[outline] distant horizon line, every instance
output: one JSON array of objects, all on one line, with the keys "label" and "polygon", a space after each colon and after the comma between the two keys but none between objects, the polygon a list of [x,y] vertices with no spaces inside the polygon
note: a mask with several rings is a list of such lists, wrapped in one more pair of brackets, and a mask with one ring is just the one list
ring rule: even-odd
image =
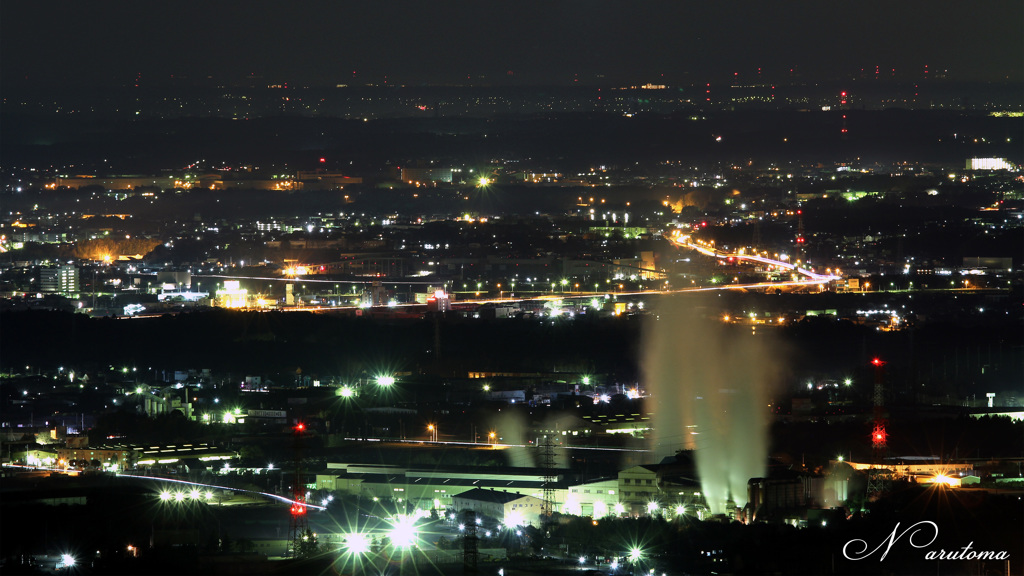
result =
[{"label": "distant horizon line", "polygon": [[[169,79],[138,85],[130,81],[114,83],[70,83],[58,80],[38,81],[4,81],[4,91],[64,88],[68,90],[107,90],[112,89],[145,90],[175,88],[208,89],[289,90],[312,90],[321,89],[336,90],[370,88],[396,89],[405,88],[471,88],[570,89],[575,88],[625,90],[670,90],[676,88],[704,87],[710,81],[704,80],[683,83],[677,82],[623,82],[591,80],[571,83],[559,82],[486,82],[480,81],[458,82],[416,82],[394,83],[384,81],[378,82],[338,83],[307,83],[273,82],[257,84],[237,79],[219,82],[211,78],[193,79],[187,78]],[[748,88],[757,87],[770,88],[807,87],[851,84],[889,85],[914,84],[926,82],[930,85],[978,85],[1005,86],[1024,85],[1024,78],[1016,79],[1005,78],[1001,79],[902,78],[853,78],[808,79],[796,78],[781,83],[747,78],[710,80],[712,87],[725,88]],[[736,79],[738,83],[728,82]]]}]

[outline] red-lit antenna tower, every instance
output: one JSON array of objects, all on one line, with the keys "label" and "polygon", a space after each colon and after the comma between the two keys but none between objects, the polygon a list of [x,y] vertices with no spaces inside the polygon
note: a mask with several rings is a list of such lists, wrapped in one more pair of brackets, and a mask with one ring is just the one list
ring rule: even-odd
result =
[{"label": "red-lit antenna tower", "polygon": [[305,424],[300,421],[293,428],[294,444],[295,470],[293,483],[290,527],[291,535],[293,556],[298,556],[302,540],[308,529],[308,524],[305,485],[303,479],[301,441],[306,429]]},{"label": "red-lit antenna tower", "polygon": [[873,399],[874,409],[873,415],[872,448],[875,453],[876,459],[887,449],[887,443],[886,422],[884,412],[883,369],[885,362],[876,357],[871,363],[875,366],[875,378],[873,394]]},{"label": "red-lit antenna tower", "polygon": [[873,396],[873,423],[871,435],[873,456],[873,464],[879,467],[870,471],[867,490],[869,497],[876,497],[887,491],[889,486],[889,476],[882,471],[888,452],[886,422],[884,410],[884,393],[883,386],[884,366],[886,362],[876,357],[870,362],[875,368],[875,374]]},{"label": "red-lit antenna tower", "polygon": [[798,222],[798,228],[795,240],[796,248],[795,253],[796,259],[803,261],[805,258],[805,241],[804,222],[801,208],[797,210]]}]

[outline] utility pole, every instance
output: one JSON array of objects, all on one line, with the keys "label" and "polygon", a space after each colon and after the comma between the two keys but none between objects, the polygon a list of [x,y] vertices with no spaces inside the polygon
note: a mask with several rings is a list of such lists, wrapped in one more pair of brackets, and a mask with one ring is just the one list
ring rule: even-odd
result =
[{"label": "utility pole", "polygon": [[554,435],[544,434],[538,438],[537,444],[539,451],[539,464],[543,468],[544,480],[542,491],[542,521],[546,530],[550,527],[552,519],[553,505],[555,494],[555,484],[557,480],[555,473],[555,443],[557,439]]},{"label": "utility pole", "polygon": [[465,531],[463,538],[463,574],[476,574],[478,571],[478,542],[476,516],[474,510],[464,510],[462,520]]}]

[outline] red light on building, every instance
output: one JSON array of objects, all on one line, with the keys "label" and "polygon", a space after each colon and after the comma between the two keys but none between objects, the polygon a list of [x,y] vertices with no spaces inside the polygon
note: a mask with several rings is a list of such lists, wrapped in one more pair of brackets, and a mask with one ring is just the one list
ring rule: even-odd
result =
[{"label": "red light on building", "polygon": [[325,157],[321,157],[319,160],[320,163],[324,163],[326,162],[326,158]]},{"label": "red light on building", "polygon": [[294,428],[297,432],[301,432],[305,430],[305,426],[304,423],[299,422]]}]

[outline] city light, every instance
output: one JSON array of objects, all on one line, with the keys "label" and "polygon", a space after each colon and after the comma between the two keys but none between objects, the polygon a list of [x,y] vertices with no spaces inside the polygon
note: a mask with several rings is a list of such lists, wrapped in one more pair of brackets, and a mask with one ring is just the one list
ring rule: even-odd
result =
[{"label": "city light", "polygon": [[417,536],[417,531],[415,526],[416,518],[415,516],[400,515],[395,517],[388,535],[393,545],[399,548],[408,548],[412,547],[416,544]]},{"label": "city light", "polygon": [[376,378],[376,383],[381,386],[388,387],[394,385],[396,380],[393,376],[385,375],[381,375]]},{"label": "city light", "polygon": [[942,486],[949,487],[956,487],[960,486],[961,482],[959,479],[950,477],[944,474],[938,474],[929,479],[929,483]]},{"label": "city light", "polygon": [[526,525],[526,519],[523,513],[517,510],[514,510],[505,515],[504,524],[510,528]]},{"label": "city light", "polygon": [[345,536],[345,548],[348,553],[355,554],[364,554],[370,550],[370,541],[365,534],[357,533],[353,533]]}]

